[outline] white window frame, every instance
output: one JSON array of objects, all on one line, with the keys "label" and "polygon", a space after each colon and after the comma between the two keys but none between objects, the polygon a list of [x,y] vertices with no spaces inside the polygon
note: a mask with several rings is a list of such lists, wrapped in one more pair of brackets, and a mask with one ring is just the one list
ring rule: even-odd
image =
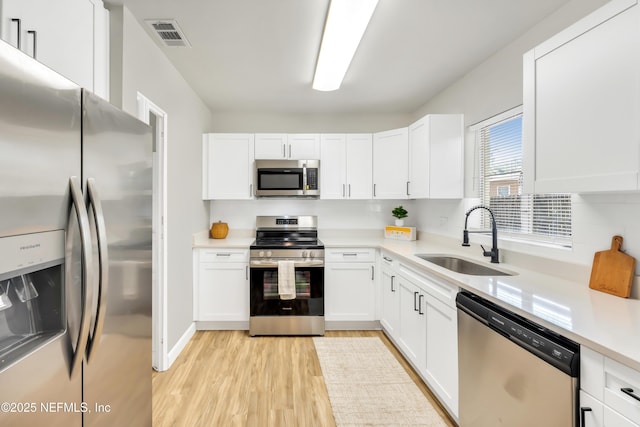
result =
[{"label": "white window frame", "polygon": [[[516,117],[522,115],[523,111],[522,105],[508,110],[470,126],[469,129],[474,134],[475,140],[475,150],[474,167],[475,171],[474,182],[474,189],[477,193],[481,203],[484,203],[483,198],[484,189],[481,187],[482,173],[481,143],[481,130],[485,128]],[[530,233],[521,233],[511,232],[499,229],[499,238],[505,239],[533,244],[556,247],[569,248],[572,246],[572,235],[568,237],[564,236],[546,236]],[[488,229],[488,214],[483,214],[483,219],[481,223]],[[533,212],[530,212],[530,217],[533,217]]]}]

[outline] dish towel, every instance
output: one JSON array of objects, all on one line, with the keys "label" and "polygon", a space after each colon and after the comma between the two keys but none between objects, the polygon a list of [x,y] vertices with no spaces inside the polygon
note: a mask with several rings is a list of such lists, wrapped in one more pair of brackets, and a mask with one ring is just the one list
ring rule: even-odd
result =
[{"label": "dish towel", "polygon": [[278,261],[278,292],[281,300],[291,300],[296,298],[295,277],[295,265],[294,261]]}]

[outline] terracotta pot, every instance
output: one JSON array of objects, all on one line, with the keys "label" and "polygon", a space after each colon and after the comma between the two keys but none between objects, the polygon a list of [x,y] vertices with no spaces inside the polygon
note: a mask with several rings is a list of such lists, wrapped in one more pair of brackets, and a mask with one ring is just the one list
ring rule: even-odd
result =
[{"label": "terracotta pot", "polygon": [[212,223],[211,228],[210,234],[213,239],[222,239],[226,238],[227,235],[229,230],[228,224],[220,221],[216,223]]}]

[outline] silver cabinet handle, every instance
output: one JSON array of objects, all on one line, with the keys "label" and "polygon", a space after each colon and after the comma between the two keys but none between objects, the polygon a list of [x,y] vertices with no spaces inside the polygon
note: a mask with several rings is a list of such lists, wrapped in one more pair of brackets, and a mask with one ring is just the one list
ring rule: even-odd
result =
[{"label": "silver cabinet handle", "polygon": [[417,302],[417,296],[419,292],[416,291],[412,294],[414,294],[414,311],[418,311]]},{"label": "silver cabinet handle", "polygon": [[230,257],[231,255],[231,253],[216,253],[216,257]]},{"label": "silver cabinet handle", "polygon": [[394,282],[395,276],[391,276],[391,291],[394,292],[395,292],[394,286]]},{"label": "silver cabinet handle", "polygon": [[345,184],[342,185],[343,189],[342,194],[344,199],[346,193],[345,192]]},{"label": "silver cabinet handle", "polygon": [[373,197],[376,197],[376,184],[373,184]]},{"label": "silver cabinet handle", "polygon": [[383,259],[388,262],[391,262],[394,261],[390,258],[386,256],[383,256]]},{"label": "silver cabinet handle", "polygon": [[[69,180],[70,191],[72,203],[75,215],[77,219],[80,236],[82,255],[82,268],[83,266],[82,289],[83,297],[81,303],[81,315],[78,336],[76,343],[75,350],[72,357],[71,372],[71,378],[74,378],[81,370],[89,333],[91,316],[90,307],[92,299],[93,269],[93,258],[90,225],[88,216],[83,199],[79,180],[77,176],[72,176]],[[68,251],[73,242],[73,232],[70,226],[68,226],[67,241]],[[67,271],[70,278],[71,273]],[[72,264],[67,261],[67,265]],[[71,283],[70,279],[67,283]]]},{"label": "silver cabinet handle", "polygon": [[87,363],[91,362],[100,342],[104,326],[107,304],[107,298],[109,286],[109,268],[108,245],[106,234],[106,228],[104,214],[94,177],[87,180],[87,190],[90,208],[95,220],[99,263],[98,267],[99,271],[98,302],[97,311],[94,329],[89,340],[87,355]]},{"label": "silver cabinet handle", "polygon": [[248,264],[245,268],[245,276],[246,280],[249,280],[249,268]]},{"label": "silver cabinet handle", "polygon": [[359,254],[355,253],[349,253],[345,252],[341,255],[343,255],[343,257],[350,256],[356,256]]},{"label": "silver cabinet handle", "polygon": [[351,184],[348,184],[348,197],[351,198]]},{"label": "silver cabinet handle", "polygon": [[411,182],[407,181],[406,186],[406,195],[409,196],[410,194],[409,187],[410,183]]},{"label": "silver cabinet handle", "polygon": [[373,266],[371,266],[371,279],[372,281],[375,280],[375,267]]},{"label": "silver cabinet handle", "polygon": [[422,294],[419,295],[418,305],[418,309],[419,315],[424,315],[424,312],[422,310],[422,302],[424,298],[424,295]]},{"label": "silver cabinet handle", "polygon": [[28,30],[27,33],[32,35],[33,37],[33,53],[32,57],[35,59],[37,59],[37,31],[33,30]]},{"label": "silver cabinet handle", "polygon": [[249,197],[253,197],[253,184],[250,184],[249,193]]},{"label": "silver cabinet handle", "polygon": [[291,158],[292,152],[291,144],[289,144],[289,158]]},{"label": "silver cabinet handle", "polygon": [[283,148],[283,158],[286,158],[286,144],[284,143],[282,144]]},{"label": "silver cabinet handle", "polygon": [[19,49],[21,49],[21,19],[17,18],[12,18],[11,21],[17,23],[17,46],[15,46]]}]

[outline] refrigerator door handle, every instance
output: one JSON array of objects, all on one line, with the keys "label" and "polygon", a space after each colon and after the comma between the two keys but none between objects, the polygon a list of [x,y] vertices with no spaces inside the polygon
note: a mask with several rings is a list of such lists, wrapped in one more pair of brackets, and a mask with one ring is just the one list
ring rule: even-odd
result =
[{"label": "refrigerator door handle", "polygon": [[92,247],[90,225],[88,216],[83,199],[79,178],[73,175],[69,180],[71,197],[74,210],[77,219],[80,232],[80,237],[82,253],[82,264],[83,268],[81,314],[79,331],[74,354],[73,355],[71,369],[71,378],[74,378],[81,370],[89,333],[91,316],[90,307],[92,299],[93,267],[93,262]]},{"label": "refrigerator door handle", "polygon": [[98,302],[94,328],[89,337],[87,353],[87,362],[90,363],[99,345],[103,330],[106,311],[109,279],[109,260],[108,256],[105,219],[101,204],[101,200],[97,190],[94,178],[88,178],[87,183],[87,190],[90,208],[94,218],[96,227],[97,243],[99,265],[98,266]]}]

